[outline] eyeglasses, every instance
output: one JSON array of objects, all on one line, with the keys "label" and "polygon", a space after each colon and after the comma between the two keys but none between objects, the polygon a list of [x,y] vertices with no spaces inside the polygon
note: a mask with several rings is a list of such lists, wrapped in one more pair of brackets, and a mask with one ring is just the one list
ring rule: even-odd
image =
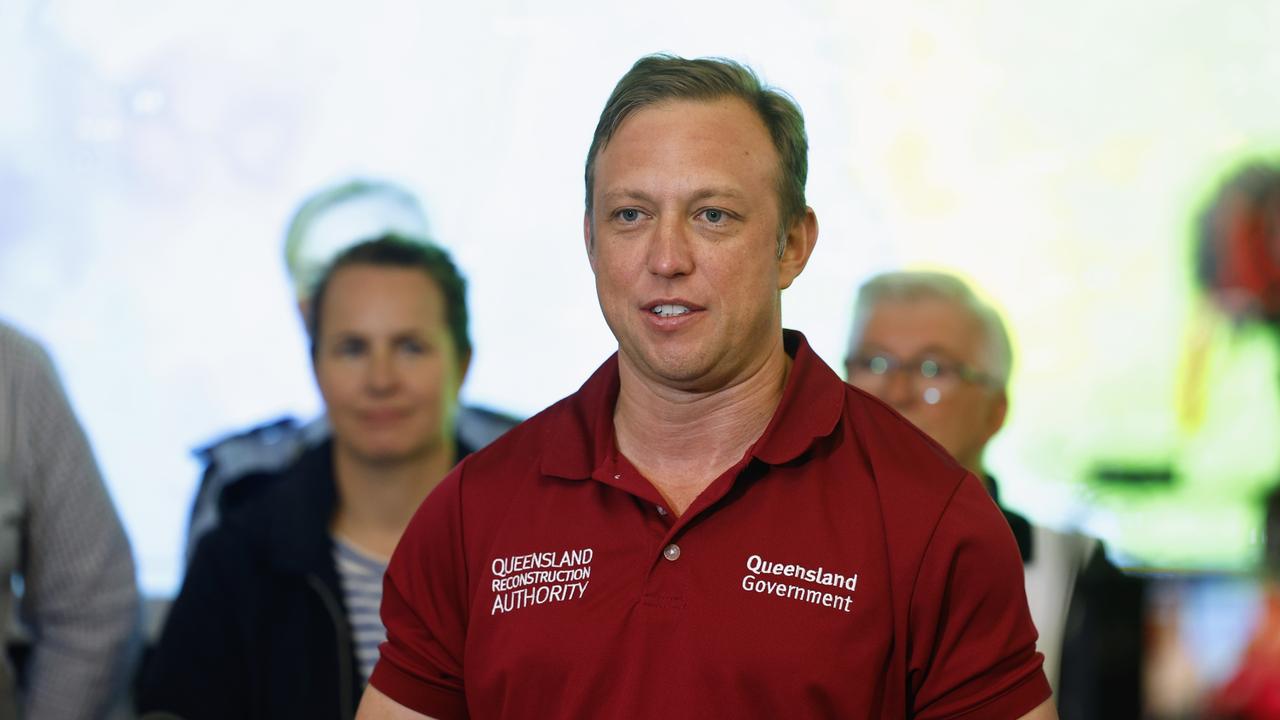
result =
[{"label": "eyeglasses", "polygon": [[849,383],[880,397],[887,386],[891,376],[900,372],[905,373],[908,381],[926,404],[937,404],[945,394],[952,392],[962,383],[992,386],[996,385],[993,377],[966,364],[928,356],[903,361],[885,352],[867,355],[856,355],[845,360]]}]

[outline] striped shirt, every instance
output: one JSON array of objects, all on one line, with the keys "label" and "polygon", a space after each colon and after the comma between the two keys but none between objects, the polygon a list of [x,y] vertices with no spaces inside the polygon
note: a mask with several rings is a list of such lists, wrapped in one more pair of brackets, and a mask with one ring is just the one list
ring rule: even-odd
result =
[{"label": "striped shirt", "polygon": [[387,561],[373,556],[357,548],[346,539],[335,536],[333,540],[333,556],[344,598],[348,619],[352,632],[355,654],[363,682],[367,683],[379,655],[378,646],[385,640],[386,634],[379,614],[382,595],[382,580],[387,567]]}]

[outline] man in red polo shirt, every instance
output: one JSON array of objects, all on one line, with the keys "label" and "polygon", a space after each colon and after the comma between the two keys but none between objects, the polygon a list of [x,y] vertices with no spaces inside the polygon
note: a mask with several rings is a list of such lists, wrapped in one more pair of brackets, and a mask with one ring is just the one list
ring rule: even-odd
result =
[{"label": "man in red polo shirt", "polygon": [[397,549],[386,577],[382,613],[389,634],[360,709],[359,718],[881,718],[1055,718],[1022,586],[1020,562],[1011,532],[977,480],[890,408],[841,382],[798,333],[781,328],[780,293],[801,273],[817,241],[817,216],[804,203],[807,146],[801,113],[791,100],[733,62],[654,56],[641,59],[617,85],[600,119],[587,161],[584,236],[604,316],[620,348],[579,390],[463,462],[422,505]]}]

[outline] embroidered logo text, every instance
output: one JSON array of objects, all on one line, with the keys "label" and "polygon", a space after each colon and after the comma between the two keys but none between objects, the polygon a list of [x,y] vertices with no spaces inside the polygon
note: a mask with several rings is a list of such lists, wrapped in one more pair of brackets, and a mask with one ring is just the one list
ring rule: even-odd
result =
[{"label": "embroidered logo text", "polygon": [[491,588],[495,595],[490,615],[510,612],[535,605],[572,600],[583,596],[589,584],[593,554],[592,547],[554,552],[542,552],[494,558],[491,563]]},{"label": "embroidered logo text", "polygon": [[[852,576],[829,571],[823,567],[811,568],[795,564],[786,564],[765,560],[759,555],[750,555],[745,562],[749,573],[742,578],[741,586],[744,591],[765,594],[801,601],[850,612],[858,577],[855,572]],[[835,593],[791,583],[777,578],[790,578],[810,584],[836,589]]]}]

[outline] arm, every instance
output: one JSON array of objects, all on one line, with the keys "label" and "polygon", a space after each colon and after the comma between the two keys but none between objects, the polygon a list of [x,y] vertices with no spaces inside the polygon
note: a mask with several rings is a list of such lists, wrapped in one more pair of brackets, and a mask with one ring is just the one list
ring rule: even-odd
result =
[{"label": "arm", "polygon": [[1019,720],[1058,720],[1058,715],[1051,699],[1045,701],[1034,709],[1029,713],[1023,716]]},{"label": "arm", "polygon": [[364,693],[357,713],[356,720],[434,720],[427,716],[409,709],[397,703],[378,690],[375,686],[369,685]]},{"label": "arm", "polygon": [[1042,669],[1043,657],[1035,650],[1037,635],[1027,606],[1020,558],[1009,526],[976,479],[969,475],[961,481],[939,517],[920,563],[917,578],[911,593],[909,617],[913,635],[908,648],[909,682],[914,717],[920,720],[940,720],[953,717],[1028,718],[1039,720],[1055,718],[1049,685]]},{"label": "arm", "polygon": [[23,620],[32,628],[34,639],[24,715],[42,718],[95,718],[105,716],[113,702],[118,701],[134,662],[140,617],[134,565],[129,544],[93,457],[86,436],[76,420],[47,355],[34,343],[18,338],[28,353],[5,353],[5,360],[14,360],[14,377],[15,478],[26,499],[26,526],[20,565],[25,589],[20,609]]}]

